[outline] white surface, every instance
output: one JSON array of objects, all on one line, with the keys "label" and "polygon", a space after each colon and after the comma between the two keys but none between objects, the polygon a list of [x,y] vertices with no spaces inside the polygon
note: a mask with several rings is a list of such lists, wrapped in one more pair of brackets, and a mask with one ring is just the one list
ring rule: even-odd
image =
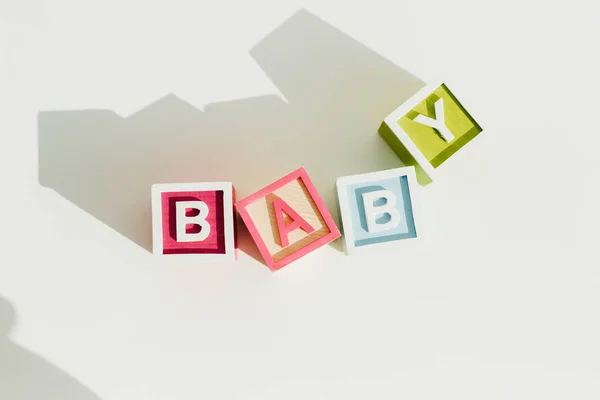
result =
[{"label": "white surface", "polygon": [[[597,113],[599,10],[598,0],[409,1],[284,1],[0,0],[0,175],[5,188],[1,200],[0,294],[17,310],[12,333],[0,339],[0,399],[122,400],[193,399],[595,399],[600,398],[600,263],[597,254],[599,205],[598,131],[581,116]],[[477,118],[485,130],[451,168],[423,191],[424,236],[402,249],[349,257],[329,245],[274,273],[244,253],[237,263],[167,267],[147,250],[151,241],[150,184],[204,179],[234,181],[239,199],[304,164],[333,214],[335,177],[401,166],[376,132],[381,120],[426,82],[445,70],[457,74],[479,100]],[[302,12],[274,36],[271,32],[302,7],[343,32],[322,25],[318,18]],[[12,324],[9,305],[0,302],[0,336]],[[247,232],[240,240],[248,248]]]}]

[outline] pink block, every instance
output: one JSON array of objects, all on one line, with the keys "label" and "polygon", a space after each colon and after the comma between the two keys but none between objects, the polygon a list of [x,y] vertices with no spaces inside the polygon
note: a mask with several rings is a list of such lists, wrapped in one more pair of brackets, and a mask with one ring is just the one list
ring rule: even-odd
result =
[{"label": "pink block", "polygon": [[[162,200],[163,236],[163,254],[225,254],[223,195],[223,191],[197,191],[195,192],[164,192],[161,196]],[[200,242],[178,242],[176,239],[176,221],[175,217],[176,203],[180,201],[202,201],[206,203],[210,211],[206,221],[212,227],[208,238]],[[188,233],[194,233],[199,230],[198,226],[192,225],[185,228]],[[198,214],[197,210],[186,210],[186,216],[193,216]]]},{"label": "pink block", "polygon": [[247,227],[267,265],[273,271],[277,270],[341,236],[339,230],[304,168],[300,168],[253,194],[237,202],[236,209]]},{"label": "pink block", "polygon": [[235,215],[233,205],[235,201],[235,191],[231,182],[203,182],[194,183],[156,184],[152,186],[153,252],[157,255],[207,261],[234,261],[236,257]]}]

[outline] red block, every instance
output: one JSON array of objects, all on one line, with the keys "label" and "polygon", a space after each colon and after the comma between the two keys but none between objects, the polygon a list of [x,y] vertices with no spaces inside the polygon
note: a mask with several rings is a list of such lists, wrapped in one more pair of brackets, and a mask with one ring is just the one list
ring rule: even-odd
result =
[{"label": "red block", "polygon": [[235,259],[234,226],[233,210],[234,192],[231,183],[216,183],[160,184],[152,186],[153,212],[153,252],[158,255],[195,255],[199,258],[210,260],[223,259]]}]

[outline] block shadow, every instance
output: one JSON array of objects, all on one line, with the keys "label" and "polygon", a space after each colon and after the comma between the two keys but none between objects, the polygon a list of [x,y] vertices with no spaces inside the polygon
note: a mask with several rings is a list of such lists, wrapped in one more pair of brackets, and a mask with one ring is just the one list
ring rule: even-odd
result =
[{"label": "block shadow", "polygon": [[15,312],[11,304],[0,296],[0,399],[7,400],[26,400],[49,399],[74,400],[101,400],[98,396],[65,372],[12,341],[8,335],[15,322]]},{"label": "block shadow", "polygon": [[[422,81],[307,11],[301,9],[250,50],[250,54],[287,99],[269,95],[211,104],[201,111],[171,93],[125,119],[108,110],[41,111],[38,118],[39,150],[39,183],[51,189],[143,248],[152,251],[150,189],[153,183],[208,181],[232,181],[237,190],[236,199],[241,199],[301,166],[305,167],[339,227],[334,185],[337,177],[398,167],[403,165],[376,132],[381,121],[400,104],[425,85]],[[238,241],[240,249],[256,258],[258,251],[242,230]],[[333,245],[341,250],[339,239]]]}]

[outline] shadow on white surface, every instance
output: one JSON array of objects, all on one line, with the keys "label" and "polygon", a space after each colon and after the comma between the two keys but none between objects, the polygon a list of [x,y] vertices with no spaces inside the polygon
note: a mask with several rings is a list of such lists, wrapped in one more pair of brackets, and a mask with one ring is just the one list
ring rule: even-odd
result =
[{"label": "shadow on white surface", "polygon": [[0,399],[5,400],[99,400],[100,398],[85,387],[74,378],[48,362],[11,341],[8,335],[15,322],[15,312],[11,304],[0,296]]},{"label": "shadow on white surface", "polygon": [[[422,81],[305,10],[300,10],[253,48],[250,54],[284,95],[287,101],[275,94],[211,104],[201,111],[171,93],[125,119],[108,110],[46,111],[39,113],[39,181],[43,186],[54,189],[62,196],[145,249],[151,251],[150,186],[155,183],[206,181],[232,181],[239,200],[301,166],[306,168],[331,213],[339,224],[334,193],[334,181],[341,176],[399,167],[401,163],[378,135],[377,130],[384,117],[424,85]],[[248,232],[242,229],[239,241],[241,250],[260,259]]]}]

